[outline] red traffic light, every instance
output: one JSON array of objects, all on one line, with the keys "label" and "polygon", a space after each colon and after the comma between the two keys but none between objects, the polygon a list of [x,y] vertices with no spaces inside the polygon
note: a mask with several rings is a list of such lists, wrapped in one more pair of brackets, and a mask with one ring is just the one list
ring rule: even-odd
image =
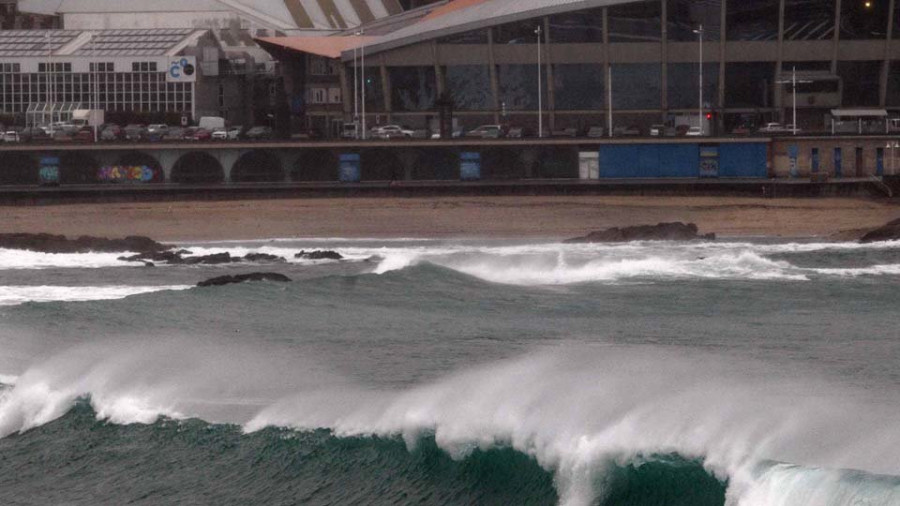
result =
[{"label": "red traffic light", "polygon": [[706,115],[706,119],[708,120],[712,119],[712,115],[711,113],[707,113]]}]

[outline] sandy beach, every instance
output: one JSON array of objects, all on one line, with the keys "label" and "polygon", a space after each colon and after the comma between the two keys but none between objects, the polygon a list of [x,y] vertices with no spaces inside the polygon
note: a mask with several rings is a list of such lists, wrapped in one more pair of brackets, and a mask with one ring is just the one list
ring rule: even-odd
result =
[{"label": "sandy beach", "polygon": [[702,233],[712,232],[722,236],[817,237],[852,240],[861,231],[900,217],[900,206],[884,200],[854,199],[770,199],[723,197],[462,197],[313,199],[86,204],[0,207],[1,232],[43,232],[70,235],[122,236],[144,235],[163,241],[191,241],[309,237],[385,238],[392,237],[431,238],[566,238],[609,227],[680,221],[696,223]]}]

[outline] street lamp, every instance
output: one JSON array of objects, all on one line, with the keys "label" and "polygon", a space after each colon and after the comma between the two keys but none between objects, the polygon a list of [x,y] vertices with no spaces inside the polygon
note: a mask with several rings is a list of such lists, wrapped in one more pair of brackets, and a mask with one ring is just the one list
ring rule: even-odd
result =
[{"label": "street lamp", "polygon": [[[353,116],[355,136],[358,139],[360,135],[359,110],[358,98],[359,94],[358,68],[357,65],[357,49],[356,42],[354,42],[353,49],[353,74],[354,84],[353,107]],[[358,37],[361,33],[358,31],[354,33]]]},{"label": "street lamp", "polygon": [[792,75],[790,80],[781,79],[776,82],[780,84],[785,84],[790,83],[792,86],[792,122],[793,120],[792,129],[792,135],[797,135],[797,84],[810,83],[813,81],[809,80],[797,80],[795,65],[792,69]]},{"label": "street lamp", "polygon": [[[361,39],[362,44],[360,48],[361,56],[361,61],[360,70],[361,80],[360,84],[361,88],[361,96],[362,130],[361,135],[363,140],[367,139],[366,124],[366,94],[365,61],[365,44]],[[357,33],[362,37],[365,31],[361,30]]]},{"label": "street lamp", "polygon": [[700,136],[704,135],[703,120],[703,37],[704,31],[703,26],[701,23],[697,29],[692,32],[699,35],[699,85],[698,122],[700,130]]},{"label": "street lamp", "polygon": [[541,65],[541,40],[542,28],[539,24],[534,32],[537,37],[537,57],[538,101],[538,137],[543,138],[542,129],[542,88]]}]

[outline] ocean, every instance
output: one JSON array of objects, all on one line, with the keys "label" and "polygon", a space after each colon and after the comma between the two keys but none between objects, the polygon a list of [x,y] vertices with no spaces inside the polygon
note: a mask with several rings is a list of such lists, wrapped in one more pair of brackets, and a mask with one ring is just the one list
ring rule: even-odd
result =
[{"label": "ocean", "polygon": [[[119,260],[120,253],[53,254],[0,250],[0,504],[31,505],[247,505],[515,505],[854,506],[900,505],[900,242],[861,244],[807,240],[726,238],[713,242],[590,244],[502,240],[355,240],[336,238],[178,244],[195,255],[265,253],[286,257],[287,263],[146,266]],[[260,282],[198,288],[195,283],[212,277],[258,271],[285,273],[292,283]],[[344,260],[295,260],[295,252],[326,249],[340,252]]]}]

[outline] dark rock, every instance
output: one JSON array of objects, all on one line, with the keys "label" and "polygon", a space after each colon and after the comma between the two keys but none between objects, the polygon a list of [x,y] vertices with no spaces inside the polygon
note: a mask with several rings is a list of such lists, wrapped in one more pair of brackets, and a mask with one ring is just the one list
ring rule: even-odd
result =
[{"label": "dark rock", "polygon": [[868,243],[881,241],[900,240],[900,219],[896,219],[863,235],[859,240],[860,243]]},{"label": "dark rock", "polygon": [[276,255],[267,254],[263,253],[251,253],[244,256],[242,260],[253,262],[269,262],[282,263],[286,262],[286,259]]},{"label": "dark rock", "polygon": [[311,252],[302,251],[294,255],[295,258],[300,258],[312,260],[340,260],[344,257],[338,253],[334,251],[328,250],[316,250]]},{"label": "dark rock", "polygon": [[288,282],[292,280],[283,274],[267,272],[252,273],[237,275],[229,275],[212,278],[198,283],[197,286],[200,287],[219,286],[236,283],[240,283],[248,281],[265,281]]},{"label": "dark rock", "polygon": [[145,261],[144,264],[145,267],[155,267],[155,264],[153,262],[149,262]]},{"label": "dark rock", "polygon": [[29,250],[50,253],[118,252],[128,252],[147,253],[164,251],[170,248],[149,238],[141,236],[129,236],[122,239],[112,239],[88,236],[82,236],[75,239],[69,239],[62,235],[20,233],[0,234],[0,248]]},{"label": "dark rock", "polygon": [[656,225],[646,225],[620,228],[616,227],[591,233],[586,236],[565,240],[564,243],[626,242],[633,241],[662,240],[672,241],[705,240],[715,240],[715,234],[699,235],[697,226],[692,223],[686,224],[679,222],[672,223],[660,223]]},{"label": "dark rock", "polygon": [[214,265],[230,263],[240,262],[241,258],[237,257],[233,257],[227,252],[221,253],[194,257],[181,258],[181,263],[187,265],[196,265],[200,264],[205,265]]},{"label": "dark rock", "polygon": [[124,261],[131,261],[135,262],[140,261],[165,262],[173,264],[181,263],[183,260],[179,252],[165,251],[159,252],[150,252],[126,257],[124,256],[117,259]]}]

